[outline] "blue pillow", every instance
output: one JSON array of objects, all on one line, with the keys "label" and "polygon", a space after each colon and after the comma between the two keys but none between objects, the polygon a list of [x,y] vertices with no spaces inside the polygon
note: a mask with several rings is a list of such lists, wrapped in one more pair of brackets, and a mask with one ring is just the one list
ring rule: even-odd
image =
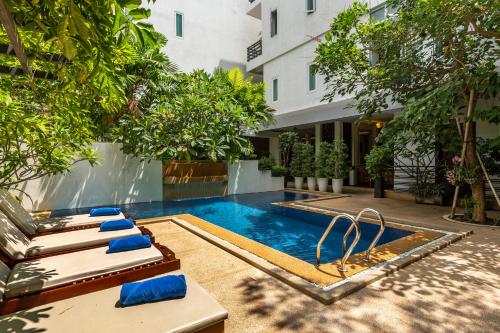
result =
[{"label": "blue pillow", "polygon": [[119,220],[105,221],[100,224],[100,232],[120,230],[129,229],[134,228],[134,224],[132,219],[117,219]]},{"label": "blue pillow", "polygon": [[152,246],[149,236],[145,235],[141,236],[140,235],[132,236],[110,240],[108,247],[107,253],[112,253],[128,251],[145,248],[148,248]]},{"label": "blue pillow", "polygon": [[181,298],[185,297],[187,289],[187,287],[184,275],[168,275],[166,276],[160,277],[140,282],[128,283],[123,284],[120,293],[120,303],[124,306],[134,305],[163,300]]},{"label": "blue pillow", "polygon": [[94,208],[90,210],[90,216],[102,216],[117,215],[121,213],[121,212],[120,208],[106,207],[103,207],[99,208]]}]

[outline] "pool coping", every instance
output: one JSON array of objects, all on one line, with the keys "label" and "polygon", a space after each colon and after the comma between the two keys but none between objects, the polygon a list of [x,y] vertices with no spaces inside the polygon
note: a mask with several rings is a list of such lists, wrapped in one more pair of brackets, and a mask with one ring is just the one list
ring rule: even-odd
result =
[{"label": "pool coping", "polygon": [[[243,260],[263,271],[297,289],[324,304],[330,304],[380,279],[453,243],[470,235],[473,231],[459,232],[444,231],[433,228],[409,226],[413,228],[428,229],[442,233],[443,236],[382,262],[335,283],[325,286],[320,286],[284,269],[257,255],[192,224],[185,220],[191,217],[207,222],[189,214],[178,215],[138,220],[138,224],[145,224],[169,221],[174,223]],[[388,222],[392,224],[401,224],[398,222]]]}]

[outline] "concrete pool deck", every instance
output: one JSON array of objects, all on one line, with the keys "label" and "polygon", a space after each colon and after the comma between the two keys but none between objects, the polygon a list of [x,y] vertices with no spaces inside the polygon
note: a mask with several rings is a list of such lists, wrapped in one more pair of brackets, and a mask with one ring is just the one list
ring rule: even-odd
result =
[{"label": "concrete pool deck", "polygon": [[356,194],[352,197],[323,200],[314,204],[322,208],[356,211],[365,207],[371,207],[381,211],[389,218],[395,216],[409,220],[416,226],[422,225],[446,230],[475,231],[472,235],[408,266],[330,305],[323,304],[173,223],[160,222],[148,225],[159,241],[169,246],[181,260],[182,269],[213,295],[229,312],[229,319],[226,324],[226,332],[343,332],[347,331],[366,332],[500,332],[500,318],[497,313],[500,306],[500,230],[488,227],[462,225],[444,220],[440,217],[449,211],[449,207],[426,206],[400,200],[388,199],[374,199],[371,194]]}]

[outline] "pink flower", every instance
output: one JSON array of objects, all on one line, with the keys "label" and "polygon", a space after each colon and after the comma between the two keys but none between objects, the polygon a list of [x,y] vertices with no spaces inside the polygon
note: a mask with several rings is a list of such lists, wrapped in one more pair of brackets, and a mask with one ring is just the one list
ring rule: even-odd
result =
[{"label": "pink flower", "polygon": [[452,159],[452,163],[456,165],[461,163],[462,160],[460,156],[455,155]]},{"label": "pink flower", "polygon": [[447,180],[450,184],[455,185],[455,175],[453,171],[448,171],[447,174]]}]

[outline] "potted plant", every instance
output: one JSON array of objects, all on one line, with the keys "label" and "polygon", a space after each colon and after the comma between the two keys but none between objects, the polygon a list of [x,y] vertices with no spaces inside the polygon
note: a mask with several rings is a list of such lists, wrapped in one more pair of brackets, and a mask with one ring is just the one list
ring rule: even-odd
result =
[{"label": "potted plant", "polygon": [[285,176],[286,176],[288,171],[286,167],[277,165],[273,165],[271,171],[271,176],[276,178],[280,178],[283,185],[283,188],[285,188],[286,184]]},{"label": "potted plant", "polygon": [[295,189],[303,189],[303,181],[307,174],[307,167],[306,165],[307,159],[306,155],[307,145],[308,144],[297,142],[293,145],[292,152],[292,159],[290,165],[290,170],[291,174],[294,178],[295,184]]},{"label": "potted plant", "polygon": [[476,201],[470,196],[466,195],[468,196],[464,196],[464,197],[461,201],[464,211],[464,219],[469,221],[472,220],[472,215],[475,204],[476,206]]},{"label": "potted plant", "polygon": [[348,163],[348,148],[342,140],[334,140],[331,146],[331,157],[333,165],[332,166],[332,187],[334,193],[342,193],[343,180],[348,174],[350,167],[350,163]]},{"label": "potted plant", "polygon": [[308,190],[313,191],[316,189],[315,166],[314,153],[314,149],[312,145],[308,144],[307,143],[304,147],[304,162],[305,174],[307,178],[307,182]]},{"label": "potted plant", "polygon": [[258,169],[261,171],[266,171],[271,170],[274,164],[273,158],[265,156],[263,157],[261,157],[258,162]]},{"label": "potted plant", "polygon": [[390,162],[392,157],[392,152],[388,147],[384,146],[374,146],[371,150],[365,157],[366,169],[371,179],[375,181],[374,196],[376,198],[384,198],[384,180],[383,176],[385,169]]},{"label": "potted plant", "polygon": [[272,177],[282,177],[286,175],[287,171],[286,167],[282,166],[274,165],[273,167],[272,165],[271,173]]},{"label": "potted plant", "polygon": [[420,204],[424,204],[443,205],[443,195],[445,191],[445,184],[440,183],[416,182],[410,186],[409,191],[410,193],[414,194],[416,199],[416,203]]},{"label": "potted plant", "polygon": [[320,192],[326,192],[328,188],[328,179],[332,177],[331,149],[331,144],[326,142],[321,142],[320,144],[318,156],[317,156],[315,165],[318,188]]}]

